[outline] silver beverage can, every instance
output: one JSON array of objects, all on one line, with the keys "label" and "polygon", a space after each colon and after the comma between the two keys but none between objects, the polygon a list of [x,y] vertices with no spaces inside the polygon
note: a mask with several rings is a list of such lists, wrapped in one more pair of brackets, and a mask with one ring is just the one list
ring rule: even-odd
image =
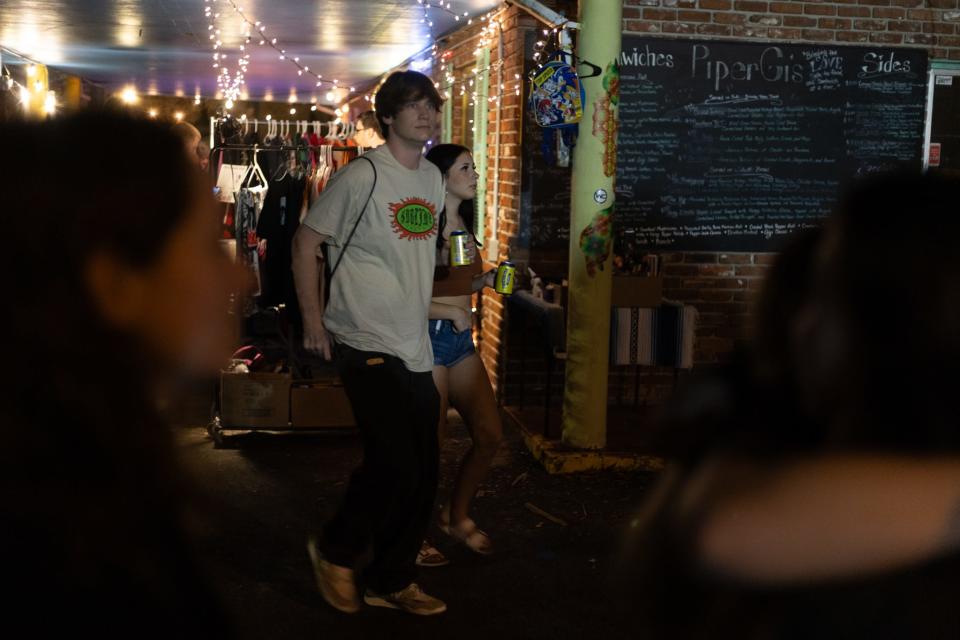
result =
[{"label": "silver beverage can", "polygon": [[505,295],[511,295],[514,291],[516,267],[511,261],[504,261],[498,266],[495,284],[495,288],[496,292]]},{"label": "silver beverage can", "polygon": [[466,266],[472,263],[468,250],[468,232],[461,230],[450,233],[450,266]]}]

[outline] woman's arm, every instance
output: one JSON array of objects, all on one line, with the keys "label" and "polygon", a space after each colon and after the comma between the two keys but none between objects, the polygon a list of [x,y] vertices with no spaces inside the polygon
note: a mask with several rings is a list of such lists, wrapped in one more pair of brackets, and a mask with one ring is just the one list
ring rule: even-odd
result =
[{"label": "woman's arm", "polygon": [[459,306],[435,302],[431,301],[429,313],[430,320],[451,320],[454,324],[455,329],[459,332],[471,329],[472,323],[472,315],[470,311]]},{"label": "woman's arm", "polygon": [[[775,469],[730,460],[706,466],[689,485],[691,492],[734,478],[739,488],[712,501],[707,498],[696,543],[698,556],[707,568],[727,576],[758,583],[782,584],[858,575],[888,570],[922,561],[960,547],[960,458],[925,459],[901,456],[833,455],[800,460]],[[701,501],[691,495],[693,505]]]}]

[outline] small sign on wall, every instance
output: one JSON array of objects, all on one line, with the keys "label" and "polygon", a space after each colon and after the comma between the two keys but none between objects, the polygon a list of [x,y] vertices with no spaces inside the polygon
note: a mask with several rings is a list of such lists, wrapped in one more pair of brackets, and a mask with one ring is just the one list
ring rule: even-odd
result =
[{"label": "small sign on wall", "polygon": [[936,85],[941,86],[953,86],[953,75],[936,75]]},{"label": "small sign on wall", "polygon": [[928,167],[939,167],[941,163],[941,143],[930,143],[928,158]]}]

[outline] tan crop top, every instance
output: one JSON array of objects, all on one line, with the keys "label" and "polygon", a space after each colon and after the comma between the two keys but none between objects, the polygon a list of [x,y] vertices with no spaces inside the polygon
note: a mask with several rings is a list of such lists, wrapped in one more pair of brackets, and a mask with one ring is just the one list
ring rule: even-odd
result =
[{"label": "tan crop top", "polygon": [[483,265],[479,259],[475,259],[472,264],[463,266],[455,267],[444,265],[437,265],[435,269],[433,289],[433,297],[449,297],[467,295],[472,295],[474,277],[481,275],[483,271]]}]

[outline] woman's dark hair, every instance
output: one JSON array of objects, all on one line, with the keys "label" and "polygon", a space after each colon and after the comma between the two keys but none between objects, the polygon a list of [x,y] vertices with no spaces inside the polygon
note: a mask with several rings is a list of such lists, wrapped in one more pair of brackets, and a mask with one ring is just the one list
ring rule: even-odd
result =
[{"label": "woman's dark hair", "polygon": [[[425,157],[439,168],[445,178],[458,158],[464,153],[471,154],[472,152],[465,146],[454,144],[441,144],[433,147],[427,152]],[[474,199],[461,201],[458,211],[467,229],[474,238],[475,244],[482,246],[476,237],[475,224],[475,204]],[[438,229],[437,246],[438,252],[443,246],[443,231],[447,220],[445,206],[441,211]]]},{"label": "woman's dark hair", "polygon": [[[176,467],[172,437],[158,416],[150,380],[151,358],[137,338],[109,327],[99,315],[84,278],[90,257],[103,251],[134,269],[146,269],[156,261],[198,197],[201,178],[170,127],[117,114],[87,113],[46,122],[0,125],[0,173],[10,186],[3,196],[4,230],[8,241],[0,261],[8,277],[4,287],[6,302],[0,326],[7,339],[4,351],[11,374],[0,403],[0,422],[6,426],[0,462],[4,547],[17,549],[10,568],[22,594],[42,593],[57,602],[60,617],[82,627],[94,621],[99,628],[121,627],[138,619],[163,625],[212,624],[213,612],[192,564],[181,513],[190,493]],[[103,613],[104,602],[116,602],[109,613]]]},{"label": "woman's dark hair", "polygon": [[400,71],[390,75],[377,91],[375,98],[375,104],[376,116],[379,123],[382,136],[385,140],[389,139],[389,127],[383,119],[389,117],[395,117],[404,104],[421,100],[426,98],[437,111],[441,109],[443,100],[431,79],[423,74],[413,71]]}]

